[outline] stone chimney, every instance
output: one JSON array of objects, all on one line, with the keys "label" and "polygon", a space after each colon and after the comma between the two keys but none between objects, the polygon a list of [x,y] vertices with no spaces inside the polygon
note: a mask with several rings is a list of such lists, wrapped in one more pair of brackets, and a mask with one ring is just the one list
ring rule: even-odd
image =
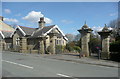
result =
[{"label": "stone chimney", "polygon": [[0,16],[0,20],[4,21],[3,20],[3,16]]},{"label": "stone chimney", "polygon": [[44,17],[41,17],[39,23],[38,21],[39,27],[39,28],[43,28],[45,25]]}]

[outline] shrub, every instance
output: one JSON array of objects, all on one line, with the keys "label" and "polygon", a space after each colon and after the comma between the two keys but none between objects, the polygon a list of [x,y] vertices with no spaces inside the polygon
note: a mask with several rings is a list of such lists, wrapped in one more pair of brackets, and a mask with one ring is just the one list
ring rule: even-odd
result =
[{"label": "shrub", "polygon": [[56,51],[57,55],[58,53],[62,53],[65,49],[65,46],[60,45],[56,45]]},{"label": "shrub", "polygon": [[110,55],[110,59],[116,61],[120,62],[120,40],[115,42],[114,42],[110,44],[110,53],[111,51]]},{"label": "shrub", "polygon": [[80,53],[80,49],[81,50],[79,46],[74,46],[73,48],[75,51]]},{"label": "shrub", "polygon": [[118,52],[116,52],[112,53],[114,52],[110,53],[110,58],[111,60],[120,62],[120,53]]},{"label": "shrub", "polygon": [[110,51],[113,52],[120,52],[119,48],[120,50],[120,41],[117,41],[110,44]]},{"label": "shrub", "polygon": [[67,44],[66,47],[66,49],[70,52],[74,50],[73,47]]}]

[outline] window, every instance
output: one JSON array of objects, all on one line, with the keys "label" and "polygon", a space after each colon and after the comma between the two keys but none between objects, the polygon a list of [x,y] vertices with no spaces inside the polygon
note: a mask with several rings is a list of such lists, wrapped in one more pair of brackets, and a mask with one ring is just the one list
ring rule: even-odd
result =
[{"label": "window", "polygon": [[19,38],[20,37],[16,38],[16,45],[20,45],[20,39]]},{"label": "window", "polygon": [[56,41],[56,45],[62,45],[62,40],[54,40]]},{"label": "window", "polygon": [[55,45],[57,45],[57,40],[55,38]]},{"label": "window", "polygon": [[57,41],[57,46],[58,44],[58,39]]},{"label": "window", "polygon": [[61,45],[61,40],[59,40],[59,45]]}]

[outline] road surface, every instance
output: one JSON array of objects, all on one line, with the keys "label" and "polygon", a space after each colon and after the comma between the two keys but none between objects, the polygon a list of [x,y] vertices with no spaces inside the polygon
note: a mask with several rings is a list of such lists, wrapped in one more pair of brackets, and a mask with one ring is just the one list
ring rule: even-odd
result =
[{"label": "road surface", "polygon": [[94,65],[79,63],[71,62],[60,60],[52,59],[48,58],[44,58],[41,56],[26,55],[18,53],[14,53],[5,51],[2,54],[2,73],[3,71],[2,76],[5,77],[118,77],[118,68],[113,67],[109,67]]}]

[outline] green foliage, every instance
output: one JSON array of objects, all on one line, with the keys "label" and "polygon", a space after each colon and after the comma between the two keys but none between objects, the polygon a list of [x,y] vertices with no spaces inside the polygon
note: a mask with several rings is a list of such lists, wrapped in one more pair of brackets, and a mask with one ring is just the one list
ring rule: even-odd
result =
[{"label": "green foliage", "polygon": [[118,36],[115,38],[117,42],[120,42],[120,36]]},{"label": "green foliage", "polygon": [[81,49],[80,48],[78,44],[79,41],[71,41],[73,42],[69,42],[66,46],[66,49],[70,52],[77,51],[75,52],[80,52]]},{"label": "green foliage", "polygon": [[74,46],[73,48],[75,51],[80,53],[81,50],[79,46]]},{"label": "green foliage", "polygon": [[65,49],[66,46],[62,46],[62,50],[64,53]]},{"label": "green foliage", "polygon": [[89,46],[92,53],[97,53],[97,51],[96,47],[101,47],[101,41],[98,35],[91,34],[90,39]]},{"label": "green foliage", "polygon": [[111,51],[110,55],[110,59],[116,61],[120,62],[120,38],[119,37],[115,39],[118,41],[116,41],[111,43],[110,46],[110,53]]},{"label": "green foliage", "polygon": [[120,40],[118,41],[116,41],[110,44],[110,51],[113,52],[120,52]]},{"label": "green foliage", "polygon": [[76,41],[75,45],[80,47],[81,49],[81,39],[77,40],[79,41]]},{"label": "green foliage", "polygon": [[120,52],[114,52],[110,53],[110,58],[111,60],[120,62]]},{"label": "green foliage", "polygon": [[[56,54],[58,54],[64,52],[65,48],[65,46],[60,45],[56,45],[55,49],[56,47]],[[49,45],[46,51],[46,54],[49,54],[50,53],[50,49],[51,49]]]},{"label": "green foliage", "polygon": [[67,43],[66,48],[69,52],[73,51],[73,47],[68,44]]},{"label": "green foliage", "polygon": [[57,54],[60,53],[64,52],[65,48],[65,46],[60,45],[56,45],[56,52]]},{"label": "green foliage", "polygon": [[71,41],[73,42],[69,42],[66,46],[66,49],[70,52],[74,50],[73,47],[74,45],[75,47],[75,42]]}]

